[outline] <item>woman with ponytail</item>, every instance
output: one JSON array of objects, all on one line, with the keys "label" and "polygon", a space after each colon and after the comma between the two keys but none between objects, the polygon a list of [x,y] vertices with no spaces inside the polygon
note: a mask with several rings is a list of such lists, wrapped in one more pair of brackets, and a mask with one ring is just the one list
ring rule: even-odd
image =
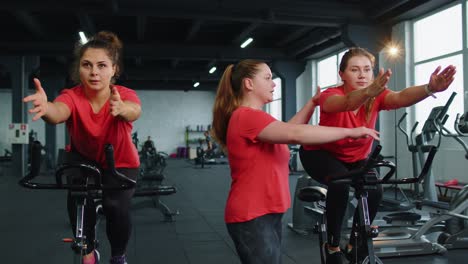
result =
[{"label": "woman with ponytail", "polygon": [[[41,118],[49,124],[56,124],[65,122],[70,136],[70,151],[66,153],[65,161],[70,163],[84,161],[96,162],[106,169],[104,149],[104,145],[108,143],[114,145],[115,166],[119,172],[135,180],[139,172],[139,160],[138,153],[131,136],[132,122],[139,118],[141,112],[140,101],[134,90],[114,84],[122,69],[121,62],[122,43],[114,33],[102,31],[98,33],[86,43],[76,47],[75,58],[70,78],[78,84],[70,89],[64,89],[53,102],[49,102],[44,89],[38,79],[34,79],[36,90],[35,94],[25,97],[23,102],[32,102],[34,107],[28,111],[34,115],[33,122]],[[106,231],[111,247],[111,264],[126,264],[126,248],[130,237],[131,225],[129,209],[134,189],[118,191],[103,191],[103,207],[106,218]],[[99,262],[99,255],[95,247],[95,237],[96,209],[90,200],[86,206],[84,220],[87,228],[83,231],[87,241],[87,253],[83,258],[83,264],[93,264]],[[76,207],[75,198],[69,194],[67,203],[70,222],[75,233]],[[104,171],[103,184],[113,184],[114,179],[109,171]],[[73,182],[84,181],[79,170],[68,177]]]},{"label": "woman with ponytail", "polygon": [[[455,66],[448,66],[443,70],[439,67],[432,73],[428,84],[410,87],[398,92],[394,92],[384,87],[392,72],[380,70],[379,75],[374,79],[373,72],[375,61],[374,56],[366,50],[358,47],[349,49],[342,58],[339,69],[339,74],[343,83],[336,87],[329,88],[323,92],[319,100],[320,108],[320,120],[319,125],[349,128],[363,126],[374,129],[379,110],[390,110],[410,106],[430,96],[436,97],[432,93],[445,91],[453,81],[455,70]],[[343,253],[340,249],[341,229],[348,201],[350,186],[345,184],[329,184],[326,179],[330,176],[344,174],[348,171],[362,166],[371,150],[373,138],[361,138],[356,140],[344,139],[324,144],[316,145],[303,144],[299,152],[302,164],[306,172],[319,182],[328,186],[327,199],[327,223],[328,239],[326,247],[327,259],[328,264],[339,264],[344,263],[344,255],[351,261],[354,238],[354,231],[352,231],[350,241]],[[375,216],[382,197],[382,187],[378,185],[376,189],[368,190],[368,204],[371,221]],[[367,252],[357,252],[361,257],[367,256]]]},{"label": "woman with ponytail", "polygon": [[213,110],[212,134],[227,153],[231,171],[232,183],[225,210],[225,220],[229,234],[233,240],[242,263],[261,263],[276,264],[281,263],[281,220],[284,213],[290,206],[290,198],[288,178],[289,150],[287,144],[304,144],[311,145],[331,142],[345,138],[359,138],[369,136],[378,140],[377,131],[363,127],[348,129],[307,125],[320,97],[320,91],[287,123],[277,120],[262,110],[264,105],[272,101],[275,87],[270,68],[264,62],[253,60],[243,60],[238,63],[227,67],[219,83]]}]

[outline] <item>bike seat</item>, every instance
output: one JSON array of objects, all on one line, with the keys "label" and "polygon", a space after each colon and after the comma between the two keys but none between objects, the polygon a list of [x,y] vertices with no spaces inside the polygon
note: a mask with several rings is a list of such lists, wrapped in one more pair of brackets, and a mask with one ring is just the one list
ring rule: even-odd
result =
[{"label": "bike seat", "polygon": [[420,220],[421,219],[421,215],[411,212],[397,212],[399,213],[395,213],[389,214],[383,217],[383,218],[386,222],[390,224],[393,222],[399,221],[404,222],[408,222],[415,223],[415,222]]},{"label": "bike seat", "polygon": [[316,186],[307,186],[302,188],[301,188],[297,194],[297,196],[301,201],[310,202],[325,201],[327,194],[327,189],[322,187]]}]

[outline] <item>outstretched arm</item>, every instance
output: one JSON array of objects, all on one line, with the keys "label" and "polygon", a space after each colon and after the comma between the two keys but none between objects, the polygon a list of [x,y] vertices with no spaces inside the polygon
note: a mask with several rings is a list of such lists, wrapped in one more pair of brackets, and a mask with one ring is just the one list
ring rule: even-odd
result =
[{"label": "outstretched arm", "polygon": [[390,77],[392,73],[390,69],[384,72],[381,68],[378,75],[375,79],[368,87],[362,89],[358,89],[346,94],[342,96],[338,95],[334,95],[327,98],[321,107],[322,107],[322,111],[329,112],[344,112],[357,110],[357,109],[371,98],[376,96],[380,94],[385,89]]},{"label": "outstretched arm", "polygon": [[401,91],[397,92],[391,92],[387,94],[385,98],[384,103],[387,108],[398,109],[396,108],[407,107],[415,104],[432,95],[432,93],[436,93],[445,91],[450,85],[453,81],[456,70],[455,66],[451,65],[440,72],[441,68],[440,66],[437,67],[430,77],[429,83],[426,85],[413,86],[406,88]]},{"label": "outstretched arm", "polygon": [[110,101],[110,107],[111,115],[115,117],[119,117],[126,121],[134,121],[138,119],[141,114],[141,106],[138,104],[134,102],[128,101],[122,101],[119,93],[116,87],[112,87],[112,93]]},{"label": "outstretched arm", "polygon": [[292,144],[299,144],[310,145],[327,143],[349,137],[352,138],[357,138],[370,136],[379,141],[378,132],[376,131],[365,127],[351,128],[317,126],[302,124],[292,124],[276,121],[270,124],[261,131],[257,137],[261,142]]},{"label": "outstretched arm", "polygon": [[34,78],[34,84],[36,89],[35,93],[24,98],[23,99],[23,103],[32,102],[34,107],[27,112],[32,113],[30,114],[36,113],[35,114],[32,120],[35,121],[41,118],[48,123],[52,124],[56,124],[61,123],[67,120],[71,114],[70,110],[66,104],[59,102],[48,102],[47,96],[38,78]]}]

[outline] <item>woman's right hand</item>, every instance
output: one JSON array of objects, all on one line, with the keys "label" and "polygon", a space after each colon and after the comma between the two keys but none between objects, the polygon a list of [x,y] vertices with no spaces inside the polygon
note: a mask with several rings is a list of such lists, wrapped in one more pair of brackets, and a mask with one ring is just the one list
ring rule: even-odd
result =
[{"label": "woman's right hand", "polygon": [[375,97],[377,96],[383,91],[387,88],[387,84],[389,80],[392,73],[390,69],[387,69],[385,72],[383,68],[381,68],[378,75],[374,80],[369,86],[365,88],[366,90],[365,92],[367,96],[371,97]]},{"label": "woman's right hand", "polygon": [[315,106],[318,106],[320,103],[321,90],[320,86],[317,86],[317,89],[315,94],[311,99]]},{"label": "woman's right hand", "polygon": [[27,111],[30,113],[36,113],[32,120],[35,121],[37,120],[46,114],[48,109],[48,103],[47,96],[44,90],[41,85],[41,82],[36,78],[33,79],[36,90],[36,92],[35,93],[24,98],[23,97],[23,102],[27,103],[28,102],[32,102],[34,107],[35,108],[33,108]]},{"label": "woman's right hand", "polygon": [[379,135],[379,132],[373,129],[368,128],[363,126],[364,127],[359,127],[350,129],[351,131],[350,135],[349,137],[357,139],[357,138],[361,138],[372,137],[376,140],[378,140],[380,139],[378,135]]}]

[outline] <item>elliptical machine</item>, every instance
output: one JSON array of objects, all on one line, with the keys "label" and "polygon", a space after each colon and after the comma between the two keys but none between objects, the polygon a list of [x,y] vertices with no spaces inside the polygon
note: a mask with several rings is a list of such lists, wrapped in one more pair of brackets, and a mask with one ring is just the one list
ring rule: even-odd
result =
[{"label": "elliptical machine", "polygon": [[[399,120],[397,126],[400,131],[404,134],[409,152],[411,152],[413,172],[413,177],[417,177],[419,170],[423,167],[429,152],[434,146],[439,149],[441,142],[441,136],[438,132],[437,144],[429,144],[429,142],[434,140],[437,130],[434,124],[435,121],[439,121],[445,123],[447,118],[447,112],[456,94],[457,93],[452,93],[452,95],[444,106],[438,106],[433,108],[422,128],[422,132],[414,138],[413,134],[420,122],[416,122],[412,127],[409,135],[402,127],[401,124],[405,119],[407,115],[406,111]],[[416,213],[414,209],[414,204],[407,198],[405,193],[402,190],[401,193],[405,198],[408,203],[413,205],[413,207],[408,207],[407,211],[402,211],[385,215],[383,218],[385,225],[399,223],[412,223],[413,226],[419,225],[420,226],[429,220],[427,214],[422,220],[421,213],[423,212]],[[420,191],[420,184],[416,182],[413,186],[413,191],[414,197],[418,200],[422,199],[428,201],[438,201],[435,192],[434,177],[431,170],[430,170],[423,184],[423,192]],[[404,231],[400,234],[408,233],[408,231]],[[384,225],[381,222],[380,226]],[[408,210],[413,209],[412,212]]]},{"label": "elliptical machine", "polygon": [[[447,205],[443,208],[447,210],[441,213],[441,216],[437,217],[436,220],[444,215],[445,227],[446,227],[438,237],[437,241],[448,249],[455,249],[468,248],[468,185],[466,185],[455,194]],[[454,124],[454,129],[457,133],[452,133],[437,119],[435,126],[441,136],[455,139],[462,147],[465,152],[464,158],[468,160],[468,146],[460,137],[468,137],[468,112],[462,115],[457,114]]]},{"label": "elliptical machine", "polygon": [[[463,214],[468,208],[468,194],[460,193],[453,204],[449,205],[445,203],[437,201],[437,197],[435,193],[435,181],[432,172],[427,165],[427,161],[421,173],[427,168],[426,176],[423,182],[424,195],[423,196],[424,200],[419,202],[421,209],[430,213],[430,219],[417,229],[407,229],[406,231],[409,236],[400,238],[393,235],[390,230],[382,233],[386,236],[374,241],[375,251],[379,257],[418,255],[433,254],[437,253],[442,254],[446,252],[450,248],[466,248],[468,244],[467,232],[459,233],[448,232],[447,223],[455,219],[461,219],[468,220],[468,216]],[[441,136],[448,135],[448,131],[444,126],[448,118],[447,112],[449,106],[457,93],[453,93],[445,106],[434,107],[425,123],[421,134],[416,137],[416,150],[420,160],[431,157],[435,151],[441,145]],[[437,144],[433,145],[427,144],[433,138],[438,134]],[[427,235],[431,234],[436,235],[440,234],[436,239],[430,240]],[[457,246],[453,245],[457,240]],[[428,151],[422,148],[428,148]],[[455,234],[459,235],[457,239]],[[464,150],[468,152],[468,148]]]}]

